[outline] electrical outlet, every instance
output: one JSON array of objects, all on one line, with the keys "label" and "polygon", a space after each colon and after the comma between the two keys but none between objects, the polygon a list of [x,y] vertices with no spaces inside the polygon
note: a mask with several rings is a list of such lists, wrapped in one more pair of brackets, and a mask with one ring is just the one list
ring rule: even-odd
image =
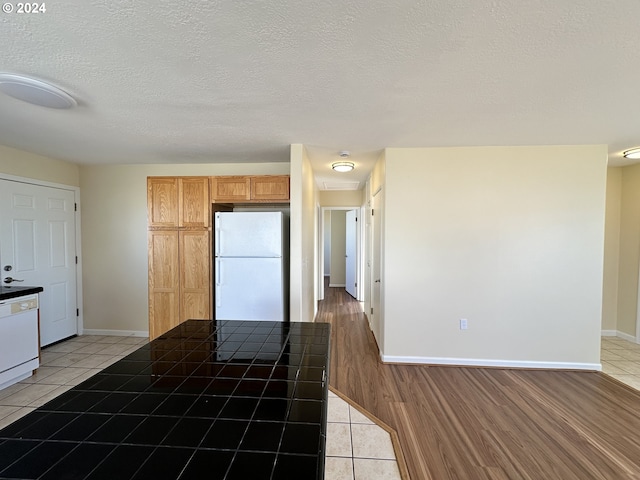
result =
[{"label": "electrical outlet", "polygon": [[466,330],[468,327],[467,319],[465,318],[461,318],[460,321],[460,330]]}]

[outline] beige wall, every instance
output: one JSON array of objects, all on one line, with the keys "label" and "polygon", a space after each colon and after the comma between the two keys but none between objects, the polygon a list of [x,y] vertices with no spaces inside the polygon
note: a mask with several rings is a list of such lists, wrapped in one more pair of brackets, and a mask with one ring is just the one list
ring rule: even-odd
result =
[{"label": "beige wall", "polygon": [[[491,360],[527,363],[544,362],[583,365],[599,364],[602,302],[605,198],[607,146],[552,146],[546,147],[507,147],[404,149],[390,148],[386,150],[384,243],[384,355],[391,357],[407,357]],[[468,318],[468,331],[459,330],[459,318]]]},{"label": "beige wall", "polygon": [[620,228],[622,168],[609,167],[607,171],[607,181],[605,227],[604,271],[603,282],[603,297],[602,330],[617,331],[618,284],[619,275]]},{"label": "beige wall", "polygon": [[619,272],[618,282],[617,331],[636,337],[636,324],[638,293],[638,280],[640,256],[640,164],[622,168],[621,189]]},{"label": "beige wall", "polygon": [[42,156],[0,145],[0,173],[16,176],[34,179],[47,182],[78,187],[80,185],[78,165]]},{"label": "beige wall", "polygon": [[346,210],[333,210],[330,212],[331,216],[331,263],[330,286],[344,286],[346,282],[346,265],[345,261],[346,249]]},{"label": "beige wall", "polygon": [[319,202],[322,207],[351,207],[349,206],[359,207],[364,203],[364,190],[350,190],[348,191],[319,191]]},{"label": "beige wall", "polygon": [[316,310],[318,285],[315,272],[319,271],[318,258],[317,224],[318,212],[318,191],[314,178],[313,171],[304,146],[300,144],[292,144],[291,150],[291,237],[290,256],[291,260],[290,279],[291,300],[290,305],[290,317],[292,321],[303,321],[310,322],[314,320]]},{"label": "beige wall", "polygon": [[84,329],[128,330],[139,331],[148,331],[147,245],[146,176],[167,176],[251,174],[289,174],[289,163],[268,164],[220,164],[86,166],[80,168],[82,226],[84,322]]}]

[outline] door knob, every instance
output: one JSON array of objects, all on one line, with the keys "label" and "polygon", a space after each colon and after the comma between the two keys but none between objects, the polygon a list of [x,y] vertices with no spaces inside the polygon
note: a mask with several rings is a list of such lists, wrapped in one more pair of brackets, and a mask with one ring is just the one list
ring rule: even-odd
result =
[{"label": "door knob", "polygon": [[25,280],[21,279],[15,279],[11,277],[7,277],[4,279],[4,283],[11,284],[9,283],[16,282],[22,282]]}]

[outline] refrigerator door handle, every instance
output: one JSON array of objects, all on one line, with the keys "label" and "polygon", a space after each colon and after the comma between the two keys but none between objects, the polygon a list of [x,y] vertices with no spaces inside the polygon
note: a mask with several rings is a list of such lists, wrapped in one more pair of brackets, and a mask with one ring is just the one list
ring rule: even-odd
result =
[{"label": "refrigerator door handle", "polygon": [[221,283],[221,261],[218,257],[218,259],[216,259],[216,284],[215,293],[216,303],[216,307],[220,307],[221,305],[221,287],[220,289]]},{"label": "refrigerator door handle", "polygon": [[220,242],[221,236],[220,228],[218,227],[219,228],[215,228],[215,236],[214,240],[215,244],[215,255],[219,255],[221,250],[220,246]]}]

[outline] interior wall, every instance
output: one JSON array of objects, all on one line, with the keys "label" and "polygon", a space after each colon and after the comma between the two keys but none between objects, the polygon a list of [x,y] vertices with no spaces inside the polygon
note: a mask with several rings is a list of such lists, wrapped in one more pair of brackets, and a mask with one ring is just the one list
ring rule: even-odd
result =
[{"label": "interior wall", "polygon": [[364,202],[364,189],[359,190],[344,190],[340,191],[336,190],[332,191],[319,191],[319,202],[322,207],[347,207],[351,206],[356,207],[360,207]]},{"label": "interior wall", "polygon": [[0,173],[28,178],[53,183],[78,187],[80,186],[80,177],[78,165],[63,161],[46,157],[0,145]]},{"label": "interior wall", "polygon": [[346,265],[345,261],[346,249],[346,210],[330,210],[331,218],[331,264],[330,287],[344,287],[346,283]]},{"label": "interior wall", "polygon": [[[406,149],[392,148],[386,149],[384,249],[384,355],[389,358],[466,359],[485,363],[492,361],[544,365],[548,362],[581,368],[599,366],[602,301],[605,198],[607,153],[606,145],[586,146],[443,148]],[[459,330],[460,318],[468,319],[468,330]]]},{"label": "interior wall", "polygon": [[618,287],[620,251],[620,227],[622,172],[622,168],[608,167],[607,172],[606,206],[605,221],[605,237],[603,291],[602,331],[613,332],[617,330]]},{"label": "interior wall", "polygon": [[638,294],[638,281],[640,258],[640,163],[622,168],[621,182],[620,237],[618,284],[617,331],[632,337],[636,337],[636,325]]},{"label": "interior wall", "polygon": [[289,163],[273,163],[269,164],[198,164],[176,165],[117,165],[81,166],[80,171],[82,217],[84,328],[92,329],[148,331],[148,278],[146,177],[151,176],[197,176],[247,174],[289,174]]},{"label": "interior wall", "polygon": [[291,262],[290,285],[291,298],[290,305],[290,320],[295,321],[301,321],[310,322],[314,320],[317,307],[317,293],[318,289],[316,273],[319,269],[318,256],[317,226],[318,222],[318,190],[316,185],[312,168],[303,144],[291,144]]}]

